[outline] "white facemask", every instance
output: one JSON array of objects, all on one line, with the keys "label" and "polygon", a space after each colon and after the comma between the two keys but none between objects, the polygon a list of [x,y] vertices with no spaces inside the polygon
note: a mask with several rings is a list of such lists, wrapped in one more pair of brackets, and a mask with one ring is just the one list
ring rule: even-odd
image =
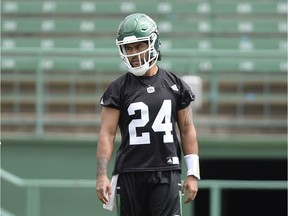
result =
[{"label": "white facemask", "polygon": [[[158,53],[155,49],[154,46],[155,42],[155,38],[157,38],[157,34],[151,34],[150,36],[141,38],[137,38],[134,36],[132,36],[128,38],[124,38],[124,40],[122,41],[117,41],[116,39],[116,43],[118,46],[119,54],[127,69],[130,72],[136,76],[141,76],[145,74],[157,61],[158,57]],[[144,42],[142,41],[147,41],[148,43],[148,48],[145,50],[141,52],[134,54],[130,55],[126,54],[124,45],[131,43],[140,42]],[[133,67],[130,63],[128,57],[132,57],[133,56],[138,56],[139,60],[140,66],[136,67]],[[144,63],[142,64],[141,58],[141,54],[144,54],[142,53],[148,54],[148,58],[144,57]]]}]

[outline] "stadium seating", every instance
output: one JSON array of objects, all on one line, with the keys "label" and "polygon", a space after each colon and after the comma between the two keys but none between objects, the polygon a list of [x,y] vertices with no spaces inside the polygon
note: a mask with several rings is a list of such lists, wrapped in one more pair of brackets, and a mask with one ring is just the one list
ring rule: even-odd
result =
[{"label": "stadium seating", "polygon": [[[217,176],[208,163],[214,164],[216,160],[231,161],[244,160],[245,171],[248,164],[252,164],[251,169],[240,178],[249,176],[249,172],[258,179],[259,173],[255,171],[255,161],[268,161],[269,166],[278,160],[286,160],[285,150],[287,139],[287,0],[184,0],[174,1],[136,0],[130,1],[106,0],[1,0],[1,123],[3,159],[2,167],[20,177],[9,175],[16,186],[4,181],[2,207],[16,215],[42,216],[61,215],[115,215],[104,211],[96,198],[94,180],[88,188],[82,182],[87,178],[95,179],[95,147],[100,126],[101,96],[110,83],[126,71],[119,57],[115,43],[116,31],[121,20],[130,13],[139,12],[146,13],[155,19],[160,31],[162,60],[158,62],[159,66],[172,71],[180,76],[193,75],[199,76],[203,83],[203,95],[196,95],[196,100],[201,97],[203,103],[200,109],[196,109],[192,103],[199,142],[201,163],[212,169],[211,176]],[[231,197],[229,193],[236,193],[240,201],[245,188],[238,188],[234,183],[217,185],[216,181],[205,180],[205,171],[198,188],[202,191],[198,200],[191,205],[183,205],[183,215],[197,215],[202,213],[196,212],[199,207],[211,215],[229,215],[234,203],[239,203],[239,209],[244,205]],[[252,181],[256,189],[247,195],[253,194],[253,206],[259,211],[257,203],[263,205],[263,199],[259,198],[255,191],[263,192],[265,188],[279,196],[277,184],[272,183],[257,187],[258,182]],[[274,174],[280,175],[283,167],[279,166],[271,176],[264,173],[266,179],[274,178]],[[271,215],[276,215],[281,209],[267,201],[274,211]],[[64,181],[69,178],[81,179],[65,186]],[[27,188],[22,187],[25,178],[34,179],[26,182]],[[40,181],[44,186],[40,189],[35,187]],[[234,178],[233,173],[228,172],[227,176]],[[111,174],[113,162],[108,168]],[[58,186],[52,178],[58,178]],[[231,170],[238,170],[231,164]],[[116,145],[120,144],[117,136]],[[252,190],[250,182],[248,188]]]},{"label": "stadium seating", "polygon": [[124,2],[112,0],[106,1],[97,1],[93,2],[80,0],[70,1],[42,1],[32,0],[23,2],[21,1],[3,1],[2,13],[39,14],[39,13],[56,14],[80,14],[91,13],[110,14],[132,13],[137,11],[141,11],[145,13],[158,14],[192,14],[246,14],[262,14],[266,15],[275,14],[283,14],[287,13],[287,5],[285,1],[267,1],[263,2],[255,1],[246,2],[244,3],[240,1],[207,1],[203,2],[190,0],[181,2],[170,1],[162,2],[148,0],[144,2],[139,0],[135,1],[126,1]]},{"label": "stadium seating", "polygon": [[[280,33],[284,34],[287,30],[285,19],[256,19],[257,18],[251,19],[244,18],[232,19],[220,18],[213,20],[206,18],[201,19],[177,18],[179,19],[163,17],[158,19],[159,29],[162,33],[175,33],[173,32],[182,33],[216,33],[220,34],[229,33]],[[114,34],[118,27],[119,23],[119,18],[108,18],[104,19],[90,18],[90,19],[79,17],[75,18],[67,17],[47,18],[47,17],[36,19],[30,17],[26,18],[12,18],[2,21],[2,33],[13,33],[17,34],[32,33],[45,34],[74,33]]]},{"label": "stadium seating", "polygon": [[[219,116],[218,122],[229,115],[232,126],[235,119],[246,119],[247,127],[237,126],[239,131],[252,131],[248,119],[267,119],[271,121],[271,133],[275,131],[272,125],[276,125],[280,134],[288,127],[284,120],[278,124],[272,122],[286,115],[287,77],[287,1],[255,1],[243,2],[238,0],[228,1],[223,0],[207,1],[188,0],[184,1],[118,1],[112,0],[100,1],[68,0],[51,1],[31,0],[27,1],[13,0],[3,0],[1,10],[2,17],[1,24],[2,38],[1,42],[2,58],[1,64],[2,98],[2,130],[8,133],[23,132],[34,134],[42,130],[46,133],[54,133],[62,126],[67,126],[67,131],[83,133],[90,131],[96,132],[99,125],[97,118],[101,109],[99,101],[101,95],[110,82],[126,71],[120,61],[115,43],[116,31],[120,22],[127,14],[140,11],[151,15],[157,21],[161,35],[163,60],[158,64],[180,75],[199,75],[204,81],[204,103],[198,114],[199,126],[202,118]],[[78,126],[73,129],[70,122],[79,122]],[[204,131],[209,131],[210,125],[205,125]],[[257,133],[264,126],[259,123]],[[91,115],[96,120],[91,123]],[[267,133],[267,124],[263,132]],[[30,125],[26,130],[24,124]],[[229,127],[222,129],[229,131]]]},{"label": "stadium seating", "polygon": [[[175,49],[173,48],[182,49],[215,49],[238,50],[281,50],[285,51],[287,48],[287,41],[283,38],[278,38],[274,37],[268,40],[265,38],[255,38],[244,35],[239,37],[229,38],[218,37],[208,38],[179,37],[174,38],[162,37],[161,40],[163,49]],[[39,48],[43,49],[64,48],[70,48],[88,50],[109,48],[110,49],[116,49],[114,37],[99,37],[95,38],[89,37],[70,37],[72,38],[54,37],[25,37],[15,37],[3,38],[1,42],[3,49],[20,48]]]}]

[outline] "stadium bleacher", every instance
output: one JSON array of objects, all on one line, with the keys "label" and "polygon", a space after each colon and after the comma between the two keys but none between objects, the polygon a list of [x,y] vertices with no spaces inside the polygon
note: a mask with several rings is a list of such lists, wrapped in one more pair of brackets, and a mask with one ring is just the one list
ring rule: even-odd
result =
[{"label": "stadium bleacher", "polygon": [[283,14],[287,13],[287,5],[285,0],[275,1],[268,0],[261,2],[257,1],[243,2],[238,0],[232,1],[223,0],[209,1],[204,1],[190,0],[178,2],[172,1],[162,2],[150,1],[126,1],[124,2],[112,0],[104,1],[95,1],[95,2],[80,0],[66,1],[68,0],[54,1],[50,1],[32,0],[23,2],[19,1],[14,1],[4,0],[2,10],[5,13],[35,14],[46,13],[65,14],[98,13],[103,14],[110,13],[118,15],[120,13],[129,13],[141,10],[146,13],[167,14],[181,14],[185,13],[202,14],[270,14],[274,15],[277,14]]},{"label": "stadium bleacher", "polygon": [[[259,38],[251,38],[244,35],[243,36],[234,38],[225,38],[221,37],[207,38],[189,38],[191,37],[173,38],[163,37],[161,41],[163,49],[175,49],[173,48],[182,49],[203,49],[201,50],[210,49],[245,50],[281,50],[285,51],[287,47],[287,41],[283,38],[275,38],[269,39],[269,43],[267,43],[267,39]],[[102,48],[116,49],[115,44],[112,42],[116,39],[113,37],[99,37],[95,38],[87,37],[60,38],[56,37],[47,37],[43,38],[39,37],[25,37],[21,37],[9,38],[2,38],[2,48],[6,49],[17,48],[39,48],[43,49],[64,48],[70,48],[90,50]]]},{"label": "stadium bleacher", "polygon": [[[164,1],[146,0],[121,1],[117,0],[1,0],[1,110],[2,154],[1,175],[3,195],[1,206],[1,214],[34,216],[93,215],[115,215],[104,211],[95,194],[95,146],[100,125],[100,97],[109,84],[126,71],[119,57],[115,42],[116,31],[121,20],[130,13],[139,12],[146,13],[155,19],[159,27],[162,44],[162,60],[159,65],[181,76],[191,75],[201,77],[203,84],[202,107],[194,111],[194,120],[199,141],[202,179],[199,183],[199,191],[197,199],[192,205],[183,205],[183,215],[214,215],[220,216],[235,215],[247,215],[247,208],[252,215],[283,215],[282,203],[286,206],[286,180],[281,182],[285,197],[277,192],[277,181],[268,184],[248,177],[255,177],[259,180],[259,172],[268,179],[279,180],[279,176],[287,176],[278,162],[274,167],[273,162],[287,159],[287,0],[281,0],[168,0]],[[236,185],[228,180],[224,184],[209,180],[209,176],[236,179],[234,171],[242,178],[253,179],[248,184],[247,188],[255,190],[242,196],[237,190],[244,193],[245,185],[242,180]],[[219,167],[213,166],[221,160],[225,161]],[[277,199],[262,199],[268,195]],[[272,213],[265,211],[272,207]],[[118,135],[115,144],[119,145]],[[237,199],[230,195],[236,193]],[[113,170],[110,164],[109,173]],[[260,161],[260,168],[256,165]]]},{"label": "stadium bleacher", "polygon": [[[128,14],[139,11],[149,14],[157,21],[161,35],[163,60],[160,65],[181,75],[196,75],[201,77],[204,83],[203,106],[198,112],[199,128],[202,124],[201,118],[220,116],[217,121],[228,116],[232,125],[235,119],[244,119],[243,124],[237,127],[239,131],[250,131],[248,118],[263,119],[277,122],[281,134],[287,129],[286,120],[279,121],[286,113],[287,36],[287,3],[283,1],[251,1],[247,2],[218,0],[214,1],[202,1],[190,0],[178,2],[170,1],[161,2],[155,1],[142,1],[124,2],[112,0],[102,1],[67,0],[53,1],[30,0],[30,1],[3,0],[1,9],[2,17],[1,24],[2,38],[1,42],[2,58],[1,64],[2,74],[2,130],[8,133],[23,132],[24,119],[29,119],[31,125],[30,134],[35,134],[41,126],[44,134],[56,130],[46,125],[62,126],[71,125],[71,121],[86,123],[91,126],[91,115],[95,120],[92,128],[99,127],[98,115],[100,110],[99,97],[109,83],[125,71],[118,56],[115,41],[116,31],[120,21]],[[83,126],[83,130],[77,129],[70,131],[92,131]],[[204,130],[209,129],[209,124],[203,123]],[[62,118],[53,118],[61,112]],[[259,120],[259,132],[263,124]],[[45,120],[37,121],[37,117]],[[271,125],[271,131],[275,131]],[[229,126],[223,129],[229,130]],[[264,132],[267,133],[266,126]]]},{"label": "stadium bleacher", "polygon": [[[257,19],[253,20],[245,18],[244,20],[240,19],[233,20],[219,19],[213,20],[211,21],[206,19],[202,20],[189,19],[185,20],[181,19],[178,20],[166,18],[162,20],[159,18],[159,30],[163,33],[171,32],[186,33],[219,33],[223,34],[228,33],[276,33],[280,32],[285,34],[287,28],[285,28],[285,19],[277,19],[273,20]],[[45,34],[54,33],[68,33],[91,32],[95,34],[100,33],[114,33],[119,24],[119,19],[90,19],[88,20],[81,17],[77,18],[61,17],[55,18],[41,18],[36,20],[32,18],[23,19],[23,18],[4,20],[2,24],[2,31],[6,33],[14,32],[18,34],[29,33],[47,33]]]}]

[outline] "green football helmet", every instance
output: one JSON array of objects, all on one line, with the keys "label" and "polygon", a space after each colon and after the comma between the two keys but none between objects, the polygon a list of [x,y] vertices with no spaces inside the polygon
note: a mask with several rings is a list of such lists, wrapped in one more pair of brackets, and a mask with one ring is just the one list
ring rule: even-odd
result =
[{"label": "green football helmet", "polygon": [[[160,50],[160,45],[161,43],[159,37],[158,29],[156,24],[150,17],[145,14],[141,13],[136,13],[128,16],[120,23],[119,28],[117,34],[116,44],[118,48],[120,56],[128,70],[130,72],[137,76],[141,76],[145,74],[157,61],[159,56]],[[132,43],[139,42],[143,42],[144,40],[148,45],[148,49],[142,52],[136,53],[137,54],[128,55],[125,50],[125,45]],[[137,67],[132,67],[129,61],[128,57],[138,56],[140,63],[140,56],[143,52],[149,56],[144,59],[144,63]]]}]

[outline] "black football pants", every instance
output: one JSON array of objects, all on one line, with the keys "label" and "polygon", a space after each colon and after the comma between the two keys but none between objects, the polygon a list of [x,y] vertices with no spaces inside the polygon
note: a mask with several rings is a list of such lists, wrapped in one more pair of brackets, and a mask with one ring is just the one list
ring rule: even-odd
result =
[{"label": "black football pants", "polygon": [[124,173],[120,173],[119,176],[117,186],[117,196],[116,200],[117,204],[117,211],[118,215],[123,216],[180,216],[182,211],[181,210],[181,176],[180,171],[152,171],[150,172],[142,172]]}]

